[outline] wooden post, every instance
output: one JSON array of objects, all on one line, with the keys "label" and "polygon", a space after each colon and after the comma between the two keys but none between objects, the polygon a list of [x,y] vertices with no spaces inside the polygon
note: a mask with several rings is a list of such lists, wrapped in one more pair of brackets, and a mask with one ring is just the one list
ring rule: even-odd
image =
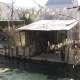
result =
[{"label": "wooden post", "polygon": [[16,58],[18,58],[19,57],[18,52],[18,47],[16,45]]},{"label": "wooden post", "polygon": [[67,38],[69,41],[69,33],[71,32],[67,31]]},{"label": "wooden post", "polygon": [[8,44],[8,57],[10,57],[10,46]]},{"label": "wooden post", "polygon": [[7,46],[3,45],[5,54],[5,58],[7,56],[6,47]]},{"label": "wooden post", "polygon": [[13,48],[11,49],[12,55],[12,57],[14,57],[13,54]]},{"label": "wooden post", "polygon": [[12,59],[13,55],[13,48],[10,48],[10,56]]},{"label": "wooden post", "polygon": [[25,58],[25,47],[23,47],[23,58]]}]

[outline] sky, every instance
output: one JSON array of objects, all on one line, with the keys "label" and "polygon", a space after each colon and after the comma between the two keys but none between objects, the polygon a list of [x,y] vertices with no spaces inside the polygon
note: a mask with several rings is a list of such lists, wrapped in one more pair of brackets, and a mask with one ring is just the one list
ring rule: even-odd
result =
[{"label": "sky", "polygon": [[[30,0],[12,0],[14,1],[16,6],[21,7],[32,7],[30,8],[35,7],[38,6],[33,2]],[[49,0],[35,0],[38,4],[43,5],[41,6],[45,5],[45,3]],[[0,0],[0,2],[11,3],[11,0]]]},{"label": "sky", "polygon": [[[37,7],[37,5],[33,2],[30,0],[13,0],[15,2],[15,6],[20,7],[32,7],[30,8],[34,7]],[[43,6],[44,4],[45,6],[45,3],[49,0],[33,0],[35,1],[39,4]],[[0,2],[11,3],[12,0],[4,0],[0,0]],[[80,0],[76,0],[78,1],[78,5],[80,6]]]},{"label": "sky", "polygon": [[76,0],[78,1],[78,5],[80,6],[80,0]]}]

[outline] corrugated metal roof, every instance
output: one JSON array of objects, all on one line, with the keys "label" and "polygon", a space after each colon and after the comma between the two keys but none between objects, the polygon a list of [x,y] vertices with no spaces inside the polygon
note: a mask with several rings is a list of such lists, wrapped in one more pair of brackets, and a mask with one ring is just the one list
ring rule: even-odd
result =
[{"label": "corrugated metal roof", "polygon": [[78,21],[72,20],[42,20],[35,22],[31,24],[18,28],[18,30],[33,30],[36,31],[34,30],[41,31],[47,31],[60,30],[69,30],[73,27],[78,23]]}]

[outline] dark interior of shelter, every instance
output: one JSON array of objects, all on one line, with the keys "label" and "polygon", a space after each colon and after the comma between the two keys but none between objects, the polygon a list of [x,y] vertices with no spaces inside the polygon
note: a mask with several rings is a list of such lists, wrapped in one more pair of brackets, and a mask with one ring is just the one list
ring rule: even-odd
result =
[{"label": "dark interior of shelter", "polygon": [[[27,42],[26,40],[27,44],[25,45],[33,44],[34,40],[35,42],[35,44],[38,48],[39,46],[39,50],[40,48],[42,52],[52,52],[56,50],[57,50],[61,49],[57,46],[60,44],[61,46],[61,43],[64,43],[64,41],[67,37],[67,32],[65,31],[29,31],[25,32],[29,35],[26,36],[29,36],[25,38],[27,38]],[[51,50],[51,48],[52,48],[52,49]]]}]

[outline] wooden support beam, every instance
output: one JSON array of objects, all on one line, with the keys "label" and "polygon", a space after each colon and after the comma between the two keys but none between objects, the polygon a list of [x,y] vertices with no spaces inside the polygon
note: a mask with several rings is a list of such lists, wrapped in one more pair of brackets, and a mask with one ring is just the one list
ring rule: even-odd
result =
[{"label": "wooden support beam", "polygon": [[8,57],[10,57],[10,46],[8,44]]},{"label": "wooden support beam", "polygon": [[19,58],[18,47],[16,45],[16,58]]},{"label": "wooden support beam", "polygon": [[25,47],[23,47],[23,58],[25,58]]}]

